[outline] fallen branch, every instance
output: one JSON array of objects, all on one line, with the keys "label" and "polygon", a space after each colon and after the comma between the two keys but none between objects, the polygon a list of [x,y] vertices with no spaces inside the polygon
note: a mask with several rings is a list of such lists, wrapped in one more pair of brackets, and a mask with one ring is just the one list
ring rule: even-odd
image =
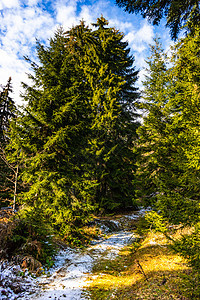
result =
[{"label": "fallen branch", "polygon": [[140,263],[138,262],[140,261],[136,259],[135,261],[139,267],[146,280],[147,282],[148,280],[148,279]]}]

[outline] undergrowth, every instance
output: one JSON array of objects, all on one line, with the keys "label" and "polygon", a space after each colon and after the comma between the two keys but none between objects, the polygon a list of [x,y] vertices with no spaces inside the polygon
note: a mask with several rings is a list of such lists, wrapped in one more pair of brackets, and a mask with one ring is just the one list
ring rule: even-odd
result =
[{"label": "undergrowth", "polygon": [[53,258],[58,249],[68,247],[66,246],[75,247],[83,247],[100,234],[100,231],[95,226],[91,227],[87,226],[76,228],[71,227],[67,234],[64,238],[52,228],[50,223],[47,222],[42,211],[31,208],[21,209],[18,213],[2,218],[0,216],[0,243],[1,247],[0,252],[0,259],[7,259],[11,260],[18,255],[29,256],[33,257],[47,267],[51,267],[53,263]]},{"label": "undergrowth", "polygon": [[35,214],[34,213],[30,214],[26,211],[21,214],[17,214],[10,218],[6,220],[0,221],[0,237],[1,251],[0,258],[6,258],[10,260],[14,258],[17,255],[30,255],[44,264],[49,264],[49,261],[51,261],[56,249],[55,245],[53,244],[51,232],[50,228],[45,223],[45,226],[43,222],[42,217]]}]

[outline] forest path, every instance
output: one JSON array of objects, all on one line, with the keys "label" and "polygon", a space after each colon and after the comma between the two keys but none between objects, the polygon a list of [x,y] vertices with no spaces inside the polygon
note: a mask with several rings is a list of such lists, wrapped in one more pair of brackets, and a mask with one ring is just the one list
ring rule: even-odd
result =
[{"label": "forest path", "polygon": [[[36,300],[45,300],[49,299],[54,300],[61,300],[66,299],[70,300],[89,299],[91,298],[84,292],[84,288],[87,284],[87,279],[92,276],[92,268],[101,258],[110,260],[115,258],[119,253],[119,252],[124,246],[133,241],[134,237],[134,234],[131,230],[131,224],[142,214],[145,212],[142,208],[140,211],[106,220],[99,220],[99,226],[107,233],[101,239],[93,241],[91,245],[83,250],[81,249],[74,249],[68,248],[59,252],[57,256],[56,255],[55,266],[50,271],[50,275],[44,275],[38,278],[38,289],[37,293],[28,297],[27,299]],[[111,227],[114,231],[110,234]]]}]

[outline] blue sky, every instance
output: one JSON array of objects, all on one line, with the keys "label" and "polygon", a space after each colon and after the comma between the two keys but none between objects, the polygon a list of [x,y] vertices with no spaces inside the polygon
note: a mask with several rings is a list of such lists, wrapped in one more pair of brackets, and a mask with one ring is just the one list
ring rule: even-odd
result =
[{"label": "blue sky", "polygon": [[157,35],[161,37],[163,43],[163,47],[167,49],[171,42],[169,32],[165,27],[163,22],[158,26],[153,26],[150,24],[139,15],[128,14],[122,9],[115,5],[115,0],[22,0],[0,0],[0,84],[5,85],[11,75],[14,92],[12,96],[17,103],[22,104],[19,95],[23,90],[21,86],[21,81],[28,82],[27,73],[30,73],[30,67],[22,57],[28,55],[31,59],[36,60],[35,40],[36,38],[44,43],[48,43],[49,38],[52,37],[58,26],[62,25],[66,30],[79,23],[79,20],[84,19],[88,25],[95,21],[102,14],[109,21],[109,25],[125,33],[124,39],[128,41],[133,55],[135,56],[135,64],[136,68],[141,70],[138,84],[141,86],[141,81],[144,75],[145,60],[149,54],[149,44],[153,43],[153,38]]}]

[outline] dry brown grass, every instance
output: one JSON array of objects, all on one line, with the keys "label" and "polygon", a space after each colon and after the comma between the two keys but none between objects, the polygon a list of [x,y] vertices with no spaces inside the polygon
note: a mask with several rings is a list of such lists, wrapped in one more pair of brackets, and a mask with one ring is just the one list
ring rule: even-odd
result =
[{"label": "dry brown grass", "polygon": [[0,222],[0,259],[5,258],[6,258],[9,256],[9,252],[10,248],[12,248],[10,240],[11,237],[14,229],[15,229],[16,224],[14,222],[7,218],[2,218]]},{"label": "dry brown grass", "polygon": [[[165,300],[172,299],[180,300],[197,299],[192,297],[183,276],[190,276],[191,271],[184,260],[179,256],[171,251],[167,245],[167,239],[160,234],[150,233],[148,235],[136,252],[134,245],[126,247],[121,252],[119,257],[113,261],[101,260],[94,268],[95,279],[91,278],[88,290],[91,295],[92,299],[122,299],[126,300],[133,299],[150,299],[148,300],[159,299]],[[175,236],[181,235],[181,231],[178,231]]]},{"label": "dry brown grass", "polygon": [[13,215],[12,210],[6,210],[0,209],[0,224],[5,223],[7,223]]}]

